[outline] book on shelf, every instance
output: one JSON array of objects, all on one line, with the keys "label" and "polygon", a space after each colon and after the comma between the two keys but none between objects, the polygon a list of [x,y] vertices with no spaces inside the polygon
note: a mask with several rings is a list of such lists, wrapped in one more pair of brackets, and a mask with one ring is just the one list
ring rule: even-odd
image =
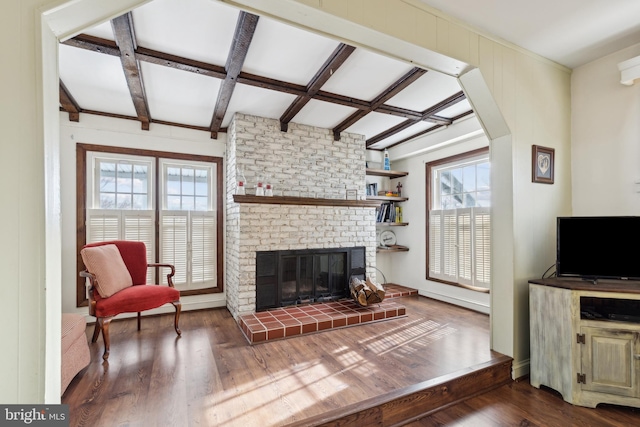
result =
[{"label": "book on shelf", "polygon": [[366,195],[369,196],[374,196],[378,194],[378,184],[376,183],[367,183],[366,188]]},{"label": "book on shelf", "polygon": [[383,203],[377,208],[377,216],[376,221],[379,223],[387,223],[402,222],[398,220],[398,214],[402,212],[400,211],[394,202],[389,202]]}]

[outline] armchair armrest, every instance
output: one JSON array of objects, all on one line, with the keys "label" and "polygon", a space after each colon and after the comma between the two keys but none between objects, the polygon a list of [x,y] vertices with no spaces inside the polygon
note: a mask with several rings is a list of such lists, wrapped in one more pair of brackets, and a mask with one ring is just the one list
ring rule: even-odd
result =
[{"label": "armchair armrest", "polygon": [[95,306],[96,302],[93,294],[95,289],[96,276],[86,270],[84,270],[79,273],[80,277],[84,278],[89,279],[89,284],[85,284],[86,293],[86,297],[89,302],[89,312],[91,316],[95,315]]},{"label": "armchair armrest", "polygon": [[148,267],[161,267],[170,268],[170,273],[167,274],[167,278],[168,284],[170,287],[174,287],[174,286],[172,278],[175,274],[175,268],[174,266],[170,264],[150,263],[149,262]]}]

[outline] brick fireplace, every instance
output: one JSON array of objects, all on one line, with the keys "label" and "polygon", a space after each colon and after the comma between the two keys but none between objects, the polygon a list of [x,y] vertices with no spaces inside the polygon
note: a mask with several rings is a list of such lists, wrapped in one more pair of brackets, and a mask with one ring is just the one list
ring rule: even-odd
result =
[{"label": "brick fireplace", "polygon": [[[376,256],[375,207],[332,205],[326,199],[344,201],[348,190],[356,190],[359,198],[365,194],[365,141],[362,135],[342,133],[340,141],[334,141],[332,130],[290,123],[288,132],[280,132],[279,120],[236,114],[228,129],[226,185],[227,191],[226,216],[226,256],[225,283],[227,306],[234,318],[256,311],[256,253],[262,251],[282,251],[331,248],[365,247],[366,273],[375,279]],[[235,193],[239,167],[247,180],[247,194],[252,194],[258,176],[262,177],[274,185],[274,195],[324,199],[327,205],[293,205],[262,203],[235,203],[233,197]]]}]

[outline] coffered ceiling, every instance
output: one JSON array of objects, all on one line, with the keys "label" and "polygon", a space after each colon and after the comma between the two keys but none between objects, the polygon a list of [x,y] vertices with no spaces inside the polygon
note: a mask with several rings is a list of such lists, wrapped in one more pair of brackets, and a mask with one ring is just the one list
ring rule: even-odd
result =
[{"label": "coffered ceiling", "polygon": [[365,135],[367,148],[378,149],[394,146],[449,125],[474,112],[455,78],[434,71],[430,71],[293,27],[268,18],[244,12],[219,2],[208,0],[155,0],[119,17],[90,29],[60,45],[60,109],[69,113],[70,120],[82,120],[83,114],[94,114],[140,121],[143,130],[160,123],[210,132],[212,139],[225,130],[235,112],[277,119],[284,133],[290,122],[332,129],[337,140],[343,130]]}]

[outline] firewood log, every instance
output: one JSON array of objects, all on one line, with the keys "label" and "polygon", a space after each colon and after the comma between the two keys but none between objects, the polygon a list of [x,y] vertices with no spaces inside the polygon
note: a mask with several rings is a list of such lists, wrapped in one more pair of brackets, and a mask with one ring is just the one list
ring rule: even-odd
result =
[{"label": "firewood log", "polygon": [[362,306],[367,306],[367,297],[365,293],[365,289],[366,287],[365,282],[357,278],[352,278],[350,285],[350,292],[352,297],[356,303]]},{"label": "firewood log", "polygon": [[[367,302],[370,303],[380,302],[384,300],[386,293],[382,285],[372,282],[368,277],[365,282],[366,286],[371,290],[372,294],[367,296]],[[371,295],[376,295],[374,296]]]},{"label": "firewood log", "polygon": [[355,290],[356,292],[361,290],[361,289],[365,287],[365,283],[363,280],[356,278],[358,277],[354,277],[351,279],[350,288]]}]

